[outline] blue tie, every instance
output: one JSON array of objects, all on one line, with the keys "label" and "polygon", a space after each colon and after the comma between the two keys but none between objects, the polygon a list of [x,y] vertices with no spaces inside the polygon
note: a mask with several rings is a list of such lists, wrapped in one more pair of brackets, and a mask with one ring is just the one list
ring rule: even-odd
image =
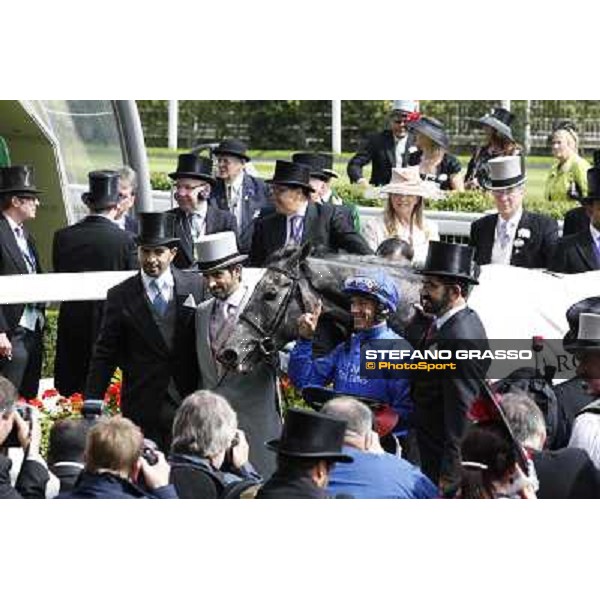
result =
[{"label": "blue tie", "polygon": [[152,301],[152,304],[155,310],[160,316],[164,316],[168,306],[168,303],[163,296],[157,281],[153,280],[150,284],[150,288],[156,293]]},{"label": "blue tie", "polygon": [[299,215],[291,216],[290,224],[291,228],[291,239],[296,245],[300,245],[302,241],[303,227],[303,216]]}]

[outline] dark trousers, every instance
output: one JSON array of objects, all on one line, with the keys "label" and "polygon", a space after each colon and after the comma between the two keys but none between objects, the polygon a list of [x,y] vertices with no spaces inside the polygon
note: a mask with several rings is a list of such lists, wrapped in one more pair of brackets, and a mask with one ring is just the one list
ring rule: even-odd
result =
[{"label": "dark trousers", "polygon": [[4,358],[0,361],[0,374],[10,380],[17,389],[20,395],[27,399],[35,398],[38,394],[39,382],[41,375],[43,352],[43,335],[39,324],[35,332],[18,326],[10,338],[12,346],[12,361]]}]

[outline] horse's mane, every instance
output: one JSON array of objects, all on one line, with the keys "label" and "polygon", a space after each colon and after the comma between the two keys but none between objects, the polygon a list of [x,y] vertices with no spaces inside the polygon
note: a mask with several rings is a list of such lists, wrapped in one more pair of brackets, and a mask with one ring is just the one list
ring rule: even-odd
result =
[{"label": "horse's mane", "polygon": [[380,268],[389,271],[391,275],[404,278],[418,278],[419,276],[412,267],[400,266],[389,260],[375,255],[359,255],[339,253],[340,254],[332,254],[316,257],[312,256],[307,258],[308,264],[316,266],[321,265],[329,267],[335,267],[354,270],[359,270],[362,268]]}]

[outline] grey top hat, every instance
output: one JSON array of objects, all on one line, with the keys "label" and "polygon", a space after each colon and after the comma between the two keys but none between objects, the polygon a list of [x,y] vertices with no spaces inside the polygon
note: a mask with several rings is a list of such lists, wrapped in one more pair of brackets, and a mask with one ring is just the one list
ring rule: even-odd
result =
[{"label": "grey top hat", "polygon": [[565,350],[569,352],[596,351],[600,351],[600,315],[593,313],[581,313],[579,317],[579,325],[577,338],[569,342],[564,343]]},{"label": "grey top hat", "polygon": [[206,235],[199,240],[195,245],[198,271],[205,273],[225,268],[243,262],[249,257],[239,253],[235,233],[231,231],[226,231],[213,234]]},{"label": "grey top hat", "polygon": [[509,189],[518,186],[526,181],[525,166],[525,158],[522,154],[517,156],[503,156],[490,159],[487,164],[489,180],[485,185],[486,189],[493,190],[498,190]]}]

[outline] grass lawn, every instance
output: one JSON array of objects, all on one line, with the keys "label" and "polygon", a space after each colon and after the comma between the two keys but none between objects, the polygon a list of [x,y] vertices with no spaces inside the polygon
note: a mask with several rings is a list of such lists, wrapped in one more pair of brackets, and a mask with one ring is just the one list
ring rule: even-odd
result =
[{"label": "grass lawn", "polygon": [[[550,156],[529,156],[527,160],[528,173],[527,190],[527,198],[537,203],[543,200],[544,183],[553,160]],[[254,165],[261,177],[268,178],[273,174],[275,159],[289,159],[293,151],[287,150],[270,150],[268,151],[250,151]],[[148,148],[148,155],[150,166],[150,171],[168,173],[175,169],[177,162],[177,154],[187,150],[171,150],[164,148]],[[353,153],[343,153],[337,157],[335,167],[340,176],[339,183],[349,183],[346,173],[345,165]],[[459,157],[465,173],[469,157],[464,155]],[[370,165],[364,171],[367,177],[370,175]]]}]

